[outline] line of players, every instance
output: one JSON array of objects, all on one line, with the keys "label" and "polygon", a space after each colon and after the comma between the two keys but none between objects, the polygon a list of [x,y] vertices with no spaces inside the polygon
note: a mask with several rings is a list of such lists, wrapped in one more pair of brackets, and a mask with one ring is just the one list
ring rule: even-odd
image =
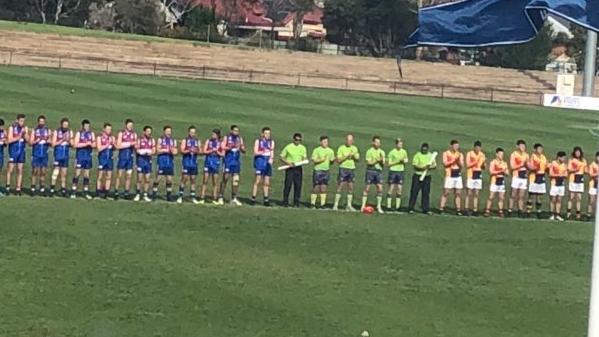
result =
[{"label": "line of players", "polygon": [[[105,123],[100,135],[94,135],[89,120],[83,120],[80,131],[72,132],[68,118],[62,119],[58,128],[52,132],[47,126],[45,116],[38,116],[36,127],[30,132],[25,125],[25,116],[20,113],[8,129],[4,131],[4,121],[0,120],[0,170],[2,166],[4,147],[8,145],[9,158],[5,190],[10,193],[12,176],[16,172],[16,195],[21,193],[26,145],[32,146],[31,194],[47,194],[45,189],[50,147],[54,149],[54,160],[49,195],[56,194],[56,185],[60,182],[60,194],[76,198],[81,178],[83,195],[89,199],[93,198],[89,189],[93,150],[97,151],[98,168],[97,173],[96,197],[107,198],[112,186],[114,166],[113,153],[118,150],[117,167],[113,198],[129,198],[134,167],[137,171],[136,192],[133,199],[150,201],[156,198],[159,186],[164,181],[167,201],[172,199],[176,154],[182,153],[182,169],[177,201],[182,202],[185,188],[189,186],[192,203],[204,203],[208,186],[212,187],[212,203],[223,204],[225,187],[231,184],[231,203],[238,205],[239,177],[241,166],[241,155],[247,151],[237,125],[231,126],[229,133],[222,138],[219,129],[213,130],[210,138],[203,143],[198,139],[196,127],[190,126],[186,137],[179,143],[172,136],[172,128],[166,125],[159,139],[153,139],[153,128],[145,126],[140,136],[135,133],[132,119],[126,120],[124,128],[114,137],[110,123]],[[577,220],[581,218],[582,197],[585,189],[585,175],[589,175],[588,204],[587,216],[593,215],[599,171],[599,155],[588,165],[579,146],[575,148],[569,161],[563,151],[558,152],[554,161],[548,163],[541,144],[535,144],[533,152],[529,156],[524,140],[519,140],[509,162],[504,161],[504,150],[498,147],[488,169],[490,177],[490,192],[484,214],[490,216],[493,203],[497,199],[498,215],[504,217],[505,181],[507,176],[512,175],[511,193],[507,212],[510,216],[515,209],[521,216],[530,215],[534,205],[539,216],[542,211],[542,198],[546,193],[546,175],[550,177],[550,210],[552,219],[561,220],[561,203],[566,191],[566,179],[570,196],[566,215],[571,218],[573,206]],[[443,155],[445,178],[439,209],[443,213],[450,193],[454,196],[457,214],[477,214],[483,173],[486,168],[486,158],[480,142],[475,142],[473,149],[464,156],[460,151],[459,141],[453,140]],[[349,134],[344,144],[339,147],[336,154],[329,146],[327,137],[321,137],[321,145],[312,153],[313,173],[313,187],[310,203],[314,208],[320,196],[320,207],[326,205],[330,166],[335,162],[340,166],[334,208],[338,210],[343,189],[347,192],[346,210],[353,211],[353,195],[354,171],[361,155]],[[380,137],[373,137],[372,147],[366,152],[366,185],[362,198],[362,209],[366,208],[370,186],[376,186],[378,212],[383,213],[383,168],[388,168],[387,209],[400,209],[405,167],[409,162],[407,152],[403,147],[401,139],[397,139],[395,148],[387,154],[381,149]],[[262,184],[265,205],[269,205],[270,183],[275,147],[270,128],[264,128],[259,139],[254,142],[254,160],[255,176],[251,201],[255,202],[258,189]],[[75,170],[70,191],[66,191],[70,148],[75,148]],[[201,154],[205,157],[200,195],[196,197],[196,177],[198,173],[198,158]],[[436,162],[417,164],[417,153],[412,163],[416,171],[436,168]],[[306,154],[292,160],[282,155],[281,160],[287,164],[308,159]],[[465,202],[462,208],[463,168],[467,173]],[[152,157],[156,157],[157,170],[152,178]],[[415,198],[411,195],[409,209],[413,211]],[[223,165],[220,183],[221,161]],[[282,153],[288,153],[287,146]],[[423,210],[429,212],[427,205]]]}]

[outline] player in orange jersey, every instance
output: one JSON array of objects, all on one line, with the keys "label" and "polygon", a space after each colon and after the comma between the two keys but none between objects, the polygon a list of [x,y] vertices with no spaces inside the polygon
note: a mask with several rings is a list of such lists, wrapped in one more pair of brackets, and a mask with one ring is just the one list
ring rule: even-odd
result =
[{"label": "player in orange jersey", "polygon": [[509,175],[508,163],[504,159],[504,150],[501,148],[497,148],[495,152],[495,159],[492,160],[489,166],[490,182],[489,190],[490,190],[489,196],[486,205],[485,213],[484,215],[488,217],[491,213],[491,208],[496,195],[498,196],[498,216],[503,217],[504,215],[503,210],[505,194],[505,176]]},{"label": "player in orange jersey", "polygon": [[530,156],[527,164],[529,171],[529,182],[527,208],[527,216],[530,216],[533,208],[533,202],[535,207],[537,218],[541,218],[542,212],[542,202],[543,198],[546,193],[546,180],[547,166],[548,162],[544,154],[544,149],[541,143],[536,143],[533,147],[534,151]]},{"label": "player in orange jersey", "polygon": [[[482,151],[482,145],[480,141],[476,141],[473,146],[473,150],[469,151],[466,156],[467,176],[467,193],[465,199],[465,203],[464,207],[468,215],[478,215],[479,197],[480,190],[482,189],[482,173],[485,168],[486,158],[485,154]],[[470,201],[472,201],[472,206],[470,209]]]},{"label": "player in orange jersey", "polygon": [[517,207],[519,215],[523,215],[524,209],[524,201],[527,188],[527,176],[528,174],[527,163],[529,159],[529,155],[526,151],[526,142],[523,140],[518,140],[516,144],[516,150],[510,155],[510,167],[512,171],[511,196],[508,208],[508,215],[512,215],[514,207]]},{"label": "player in orange jersey", "polygon": [[443,153],[443,163],[445,170],[445,177],[444,188],[440,200],[440,207],[439,211],[443,214],[449,193],[453,191],[456,210],[457,215],[462,215],[461,210],[461,195],[463,187],[462,175],[461,172],[464,165],[464,156],[459,150],[459,142],[456,140],[451,140],[449,149]]},{"label": "player in orange jersey", "polygon": [[599,152],[596,152],[594,161],[588,165],[587,171],[589,178],[588,201],[587,212],[587,216],[590,220],[594,215],[596,211],[595,206],[596,208],[596,203],[597,191],[599,176]]},{"label": "player in orange jersey", "polygon": [[550,188],[550,211],[551,213],[550,220],[565,221],[561,216],[561,210],[562,200],[565,195],[565,181],[568,175],[566,160],[566,153],[563,151],[559,151],[556,156],[556,159],[549,164]]},{"label": "player in orange jersey", "polygon": [[569,220],[572,216],[572,207],[575,206],[576,212],[576,219],[581,220],[581,211],[582,195],[584,192],[584,179],[587,163],[584,158],[584,154],[580,146],[576,146],[573,150],[571,159],[569,160],[568,165],[569,181],[568,188],[570,196],[568,203],[567,217]]}]

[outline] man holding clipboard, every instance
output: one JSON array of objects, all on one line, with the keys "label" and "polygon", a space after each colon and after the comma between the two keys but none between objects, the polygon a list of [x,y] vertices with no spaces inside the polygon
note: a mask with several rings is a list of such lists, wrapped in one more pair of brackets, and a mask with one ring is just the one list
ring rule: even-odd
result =
[{"label": "man holding clipboard", "polygon": [[284,147],[280,156],[281,160],[288,168],[285,169],[285,178],[283,196],[283,206],[288,207],[289,205],[289,196],[292,186],[294,190],[293,207],[300,207],[301,192],[303,175],[303,170],[302,165],[308,162],[307,159],[307,148],[302,143],[302,135],[296,132],[293,136],[293,142]]}]

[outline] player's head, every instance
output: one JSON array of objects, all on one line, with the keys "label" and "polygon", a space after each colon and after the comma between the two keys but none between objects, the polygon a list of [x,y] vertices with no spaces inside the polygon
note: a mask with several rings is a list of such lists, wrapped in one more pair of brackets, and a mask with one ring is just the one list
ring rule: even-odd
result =
[{"label": "player's head", "polygon": [[112,126],[111,124],[106,122],[103,126],[103,130],[106,134],[110,135],[112,131]]},{"label": "player's head", "polygon": [[197,128],[194,126],[192,125],[188,127],[188,135],[191,137],[195,137],[197,133]]},{"label": "player's head", "polygon": [[422,143],[420,149],[421,153],[425,154],[428,153],[429,149],[429,144],[427,143]]},{"label": "player's head", "polygon": [[540,154],[542,154],[544,150],[543,145],[539,143],[535,143],[533,147],[535,153]]},{"label": "player's head", "polygon": [[473,147],[474,151],[479,152],[482,150],[482,142],[478,140],[474,142]]},{"label": "player's head", "polygon": [[504,156],[504,149],[500,147],[496,148],[495,152],[496,154],[496,158],[500,160],[503,160]]},{"label": "player's head", "polygon": [[37,123],[38,127],[44,127],[46,124],[46,117],[43,115],[41,115],[37,117]]},{"label": "player's head", "polygon": [[455,151],[458,151],[459,149],[459,141],[454,139],[450,141],[450,148]]},{"label": "player's head", "polygon": [[168,137],[170,137],[172,134],[172,127],[168,125],[165,125],[163,128],[163,134]]},{"label": "player's head", "polygon": [[220,139],[221,135],[221,133],[220,129],[216,128],[212,130],[211,137],[213,139]]},{"label": "player's head", "polygon": [[372,143],[373,147],[377,149],[381,147],[381,138],[378,136],[373,136],[372,141]]},{"label": "player's head", "polygon": [[403,142],[402,138],[396,138],[395,143],[397,149],[399,149],[403,148]]},{"label": "player's head", "polygon": [[345,140],[346,145],[348,146],[352,146],[354,142],[354,135],[352,134],[347,134]]},{"label": "player's head", "polygon": [[516,145],[518,149],[518,150],[522,151],[526,151],[526,142],[524,140],[520,139],[521,140],[517,140]]},{"label": "player's head", "polygon": [[572,153],[572,157],[578,159],[582,159],[584,154],[582,148],[579,146],[575,146],[573,149]]},{"label": "player's head", "polygon": [[271,128],[269,127],[263,127],[261,131],[263,137],[267,139],[270,139],[271,135]]},{"label": "player's head", "polygon": [[153,134],[152,133],[153,130],[151,126],[146,125],[145,127],[144,125],[143,132],[144,136],[149,137]]},{"label": "player's head", "polygon": [[599,152],[598,150],[595,154],[595,160],[598,164],[599,162]]},{"label": "player's head", "polygon": [[561,163],[565,162],[566,160],[566,152],[564,151],[558,151],[556,155],[557,160]]},{"label": "player's head", "polygon": [[68,118],[65,117],[60,120],[60,127],[64,130],[68,129],[70,124],[70,122]]},{"label": "player's head", "polygon": [[294,133],[293,138],[293,142],[296,144],[300,144],[302,141],[302,134],[300,133]]},{"label": "player's head", "polygon": [[84,119],[81,123],[82,129],[86,131],[89,131],[90,129],[90,121],[86,119]]},{"label": "player's head", "polygon": [[125,122],[125,128],[130,131],[133,130],[134,124],[133,120],[131,119],[126,119]]},{"label": "player's head", "polygon": [[17,113],[16,120],[17,124],[22,127],[25,123],[25,114],[19,113],[18,115]]},{"label": "player's head", "polygon": [[236,135],[236,136],[240,134],[240,130],[238,126],[239,125],[232,125],[231,124],[230,129],[231,134]]},{"label": "player's head", "polygon": [[328,147],[329,139],[329,137],[325,135],[324,135],[320,137],[320,145],[325,148]]},{"label": "player's head", "polygon": [[4,121],[4,120],[0,118],[0,129],[4,129],[5,122]]}]

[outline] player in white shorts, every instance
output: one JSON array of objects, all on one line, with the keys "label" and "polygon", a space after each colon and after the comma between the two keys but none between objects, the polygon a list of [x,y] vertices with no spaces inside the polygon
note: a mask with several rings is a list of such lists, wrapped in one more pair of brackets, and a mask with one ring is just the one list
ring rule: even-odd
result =
[{"label": "player in white shorts", "polygon": [[529,159],[529,155],[526,151],[526,142],[523,140],[518,140],[516,144],[517,148],[510,156],[510,166],[512,171],[511,196],[508,207],[508,215],[511,217],[514,207],[517,207],[519,215],[523,216],[524,208],[524,201],[526,194],[528,183],[528,173],[527,164]]},{"label": "player in white shorts", "polygon": [[580,146],[575,146],[572,152],[572,156],[568,163],[569,182],[568,187],[570,197],[568,201],[568,206],[567,217],[569,220],[572,216],[572,207],[575,206],[576,212],[576,219],[581,221],[581,213],[582,195],[584,192],[584,178],[586,171],[587,162],[584,158],[584,154]]},{"label": "player in white shorts", "polygon": [[587,171],[589,178],[588,200],[587,213],[587,218],[590,219],[594,216],[595,210],[597,191],[599,176],[599,152],[596,152],[594,161],[588,165]]},{"label": "player in white shorts", "polygon": [[[485,168],[486,158],[485,154],[482,151],[482,145],[480,141],[476,141],[473,146],[473,150],[469,151],[466,156],[467,176],[467,193],[465,199],[465,203],[464,207],[467,215],[478,215],[479,197],[480,190],[482,189],[482,173]],[[470,209],[470,201],[472,201],[472,206]]]},{"label": "player in white shorts", "polygon": [[449,193],[453,191],[456,210],[456,215],[462,215],[461,208],[461,195],[463,187],[462,175],[461,172],[464,165],[464,156],[459,150],[459,142],[456,140],[451,140],[449,149],[443,153],[443,162],[445,170],[445,179],[443,192],[440,199],[440,206],[439,211],[443,214]]},{"label": "player in white shorts", "polygon": [[483,214],[487,217],[491,215],[491,208],[496,195],[498,196],[498,216],[503,217],[504,215],[503,210],[505,194],[505,176],[509,174],[508,166],[504,159],[504,150],[501,148],[497,148],[495,152],[495,159],[492,160],[489,166],[490,182],[489,188],[490,192],[486,205],[485,214]]},{"label": "player in white shorts", "polygon": [[556,156],[556,159],[549,164],[550,186],[550,211],[551,213],[550,220],[565,221],[561,216],[561,210],[562,200],[565,195],[565,181],[567,177],[566,153],[563,151],[559,151]]},{"label": "player in white shorts", "polygon": [[546,186],[546,182],[547,160],[544,154],[544,149],[542,145],[536,142],[533,147],[534,151],[530,156],[528,163],[529,173],[529,182],[527,208],[527,216],[530,216],[534,205],[538,219],[541,218],[542,212],[542,203],[544,195],[547,193]]}]

